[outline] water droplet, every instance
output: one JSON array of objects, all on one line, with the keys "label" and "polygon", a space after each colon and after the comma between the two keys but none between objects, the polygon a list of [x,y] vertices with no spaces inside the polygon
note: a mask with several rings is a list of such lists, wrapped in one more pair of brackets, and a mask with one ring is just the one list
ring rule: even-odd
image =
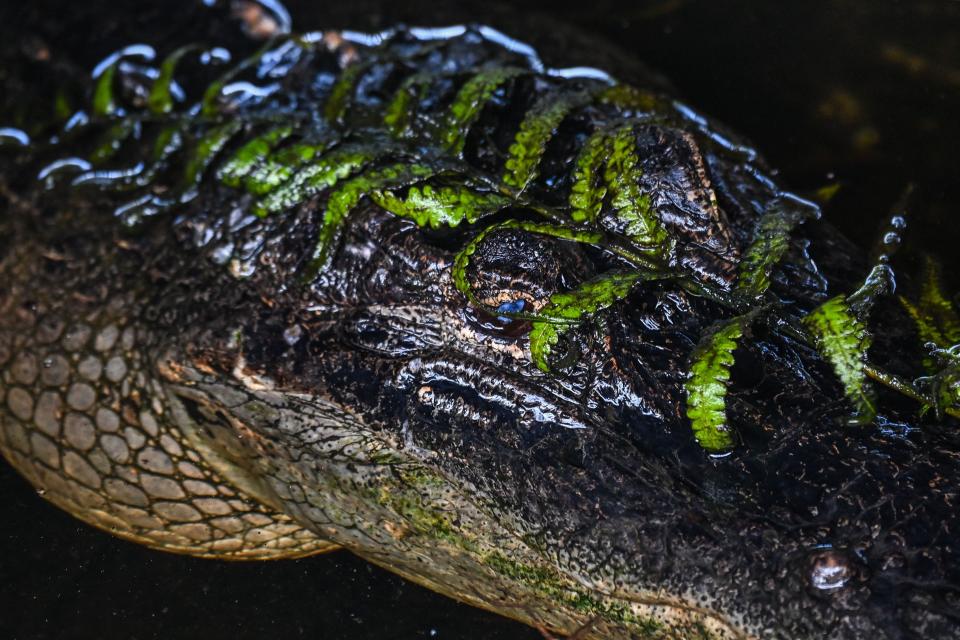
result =
[{"label": "water droplet", "polygon": [[217,247],[212,251],[211,256],[212,261],[217,264],[220,265],[226,264],[232,256],[235,247],[233,243],[227,243]]},{"label": "water droplet", "polygon": [[234,259],[230,261],[229,270],[232,275],[237,278],[246,278],[251,276],[256,272],[256,267],[253,261],[243,261]]},{"label": "water droplet", "polygon": [[52,357],[48,357],[43,360],[42,365],[45,369],[49,369],[53,366],[54,362]]},{"label": "water droplet", "polygon": [[810,582],[813,587],[820,590],[833,590],[845,586],[852,576],[854,571],[846,555],[833,549],[821,549],[810,556]]},{"label": "water droplet", "polygon": [[300,340],[304,331],[301,326],[297,324],[294,324],[283,331],[283,339],[291,347],[297,344]]}]

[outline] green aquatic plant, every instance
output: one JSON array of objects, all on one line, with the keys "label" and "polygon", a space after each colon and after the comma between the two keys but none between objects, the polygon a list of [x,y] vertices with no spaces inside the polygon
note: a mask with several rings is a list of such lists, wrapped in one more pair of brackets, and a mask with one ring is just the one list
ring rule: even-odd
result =
[{"label": "green aquatic plant", "polygon": [[459,91],[449,109],[441,130],[441,138],[446,149],[457,154],[462,152],[466,139],[466,134],[479,116],[483,108],[497,90],[508,81],[529,72],[523,69],[511,67],[497,67],[481,71],[468,80]]},{"label": "green aquatic plant", "polygon": [[796,226],[810,217],[815,209],[798,206],[795,201],[785,198],[778,198],[771,203],[760,219],[754,239],[744,253],[738,266],[738,276],[736,287],[737,292],[752,299],[760,299],[766,292],[770,285],[770,274],[788,250],[791,234]]},{"label": "green aquatic plant", "polygon": [[575,109],[585,106],[591,102],[592,96],[587,92],[577,92],[573,93],[560,92],[543,95],[527,112],[509,149],[509,154],[505,162],[505,171],[502,182],[522,193],[534,178],[539,164],[545,152],[547,144],[564,119]]},{"label": "green aquatic plant", "polygon": [[464,185],[442,185],[436,186],[426,184],[411,187],[401,196],[397,190],[377,189],[370,193],[371,199],[382,208],[400,217],[411,220],[421,227],[429,227],[435,229],[456,227],[464,222],[471,224],[512,204],[513,200],[499,193],[479,191]]},{"label": "green aquatic plant", "polygon": [[547,359],[561,335],[572,326],[581,322],[600,311],[627,297],[633,287],[641,277],[639,273],[613,273],[584,283],[570,291],[553,294],[538,315],[540,319],[534,322],[529,340],[532,359],[539,369],[546,373],[552,371]]},{"label": "green aquatic plant", "polygon": [[873,419],[876,409],[867,386],[867,377],[864,365],[871,339],[864,324],[853,315],[845,296],[837,296],[820,305],[804,318],[804,323],[815,337],[817,347],[832,366],[836,375],[843,385],[846,395],[858,410],[858,421],[869,421]]},{"label": "green aquatic plant", "polygon": [[[925,265],[919,299],[915,303],[900,295],[899,300],[913,320],[922,341],[932,343],[940,349],[946,349],[960,342],[960,315],[944,293],[942,288],[940,268],[933,260],[928,258]],[[928,361],[928,366],[933,366],[932,361]]]},{"label": "green aquatic plant", "polygon": [[691,421],[694,436],[704,450],[716,454],[725,452],[733,448],[733,437],[727,421],[726,398],[730,377],[730,370],[735,361],[734,352],[749,323],[749,318],[741,316],[721,323],[703,336],[692,354],[690,370],[685,385],[687,396],[687,416]]},{"label": "green aquatic plant", "polygon": [[926,395],[932,402],[923,404],[922,412],[932,410],[937,420],[941,419],[944,414],[955,415],[960,407],[960,343],[947,348],[932,347],[929,356],[931,374],[917,379],[914,385],[926,391]]}]

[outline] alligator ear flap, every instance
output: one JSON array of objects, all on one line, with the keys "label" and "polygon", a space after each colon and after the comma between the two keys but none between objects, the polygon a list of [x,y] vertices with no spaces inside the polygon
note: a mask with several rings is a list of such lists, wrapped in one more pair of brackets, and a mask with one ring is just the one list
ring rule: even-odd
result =
[{"label": "alligator ear flap", "polygon": [[694,436],[702,448],[710,454],[721,455],[730,451],[735,443],[727,421],[726,408],[726,396],[730,378],[730,370],[735,361],[734,354],[740,339],[748,329],[754,314],[750,313],[722,322],[703,336],[693,352],[691,366],[685,386],[687,394],[687,417],[691,420]]}]

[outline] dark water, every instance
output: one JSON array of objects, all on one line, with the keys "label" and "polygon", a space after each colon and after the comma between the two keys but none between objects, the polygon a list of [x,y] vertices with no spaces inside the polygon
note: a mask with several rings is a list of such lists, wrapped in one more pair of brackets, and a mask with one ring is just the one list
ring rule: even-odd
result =
[{"label": "dark water", "polygon": [[[430,2],[286,2],[300,31],[341,26],[370,31],[401,21],[413,24],[442,24],[461,21],[485,22],[546,48],[546,63],[564,65],[609,60],[605,47],[572,42],[562,25],[569,25],[664,74],[687,102],[731,125],[754,142],[788,186],[805,192],[837,182],[842,188],[826,208],[825,217],[868,251],[891,208],[909,183],[916,187],[908,210],[910,225],[895,266],[902,275],[914,272],[924,251],[938,256],[955,291],[960,271],[956,215],[960,214],[960,2],[949,0],[907,2],[831,1],[768,2],[700,0],[524,2],[522,11],[484,3],[431,7]],[[233,564],[196,560],[148,551],[92,530],[46,504],[4,464],[0,466],[0,638],[231,638],[296,637],[332,639],[397,638],[538,638],[539,633],[426,592],[343,553],[303,560],[263,564]],[[160,43],[184,33],[207,33],[196,18],[207,12],[198,0],[177,2],[7,3],[0,7],[1,63],[42,43],[78,68],[88,69],[110,52],[132,42]],[[24,94],[0,96],[0,126],[25,105],[32,88],[41,93],[54,82],[31,67],[0,69],[21,79]],[[630,65],[612,71],[630,75]]]}]

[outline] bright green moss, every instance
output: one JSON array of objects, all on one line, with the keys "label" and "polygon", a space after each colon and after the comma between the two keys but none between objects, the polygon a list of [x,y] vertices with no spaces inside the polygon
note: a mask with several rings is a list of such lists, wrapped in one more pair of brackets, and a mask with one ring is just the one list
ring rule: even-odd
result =
[{"label": "bright green moss", "polygon": [[406,79],[397,90],[386,107],[384,114],[384,123],[388,131],[395,137],[399,138],[408,133],[414,110],[435,77],[433,74],[415,74]]},{"label": "bright green moss", "polygon": [[174,104],[171,89],[174,79],[174,74],[177,66],[184,56],[198,47],[192,45],[187,45],[176,50],[162,61],[159,74],[152,85],[147,100],[148,109],[155,114],[164,114],[172,111]]},{"label": "bright green moss", "polygon": [[572,187],[569,201],[572,219],[579,223],[595,223],[600,213],[607,190],[602,169],[611,148],[611,141],[607,130],[598,130],[591,135],[581,149],[574,166]]},{"label": "bright green moss", "polygon": [[379,150],[368,147],[342,147],[322,156],[309,165],[300,170],[278,188],[254,205],[253,212],[261,217],[283,211],[303,202],[329,188],[333,187],[336,183],[375,160],[379,154]]},{"label": "bright green moss", "polygon": [[922,341],[933,343],[943,350],[960,342],[960,318],[953,304],[942,291],[940,266],[928,258],[925,265],[919,300],[915,304],[900,295],[900,301],[913,320]]},{"label": "bright green moss", "polygon": [[363,197],[375,191],[384,190],[405,186],[436,175],[438,170],[433,166],[405,163],[398,163],[370,171],[352,178],[329,195],[312,262],[311,271],[315,272],[326,265],[334,240],[339,233],[349,212],[355,207]]},{"label": "bright green moss", "polygon": [[98,78],[94,88],[92,111],[95,116],[106,117],[112,115],[117,109],[114,93],[114,86],[117,64],[116,62],[107,67]]},{"label": "bright green moss", "polygon": [[255,53],[238,64],[229,69],[207,87],[201,100],[201,115],[208,117],[216,117],[220,111],[220,100],[222,91],[226,84],[245,71],[257,65],[265,55],[276,45],[276,41],[268,41]]},{"label": "bright green moss", "polygon": [[640,182],[642,175],[636,148],[636,140],[632,123],[615,130],[612,135],[609,158],[607,160],[604,175],[611,197],[611,204],[618,218],[626,223],[625,232],[629,237],[643,248],[662,256],[671,250],[672,239],[662,225],[652,208],[649,196],[641,191]]},{"label": "bright green moss", "polygon": [[333,86],[324,108],[324,118],[331,123],[337,123],[341,122],[353,98],[357,83],[372,63],[359,63],[348,67],[342,71]]},{"label": "bright green moss", "polygon": [[617,84],[605,90],[599,97],[601,102],[611,104],[621,108],[633,111],[650,112],[664,108],[665,99],[657,94],[625,84]]},{"label": "bright green moss", "polygon": [[310,162],[313,158],[321,156],[332,144],[333,140],[321,140],[314,142],[302,142],[294,144],[279,150],[260,161],[243,179],[243,186],[249,192],[258,196],[264,196],[271,193],[282,186],[286,187],[288,182],[292,180],[296,183],[300,168]]},{"label": "bright green moss", "polygon": [[115,156],[125,141],[128,140],[137,128],[137,122],[129,119],[124,119],[116,122],[108,129],[99,141],[97,148],[90,154],[90,160],[94,166],[100,165]]},{"label": "bright green moss", "polygon": [[184,173],[185,185],[192,186],[198,184],[204,172],[216,156],[243,126],[242,120],[230,120],[223,124],[216,126],[199,139],[191,157],[187,163]]}]

